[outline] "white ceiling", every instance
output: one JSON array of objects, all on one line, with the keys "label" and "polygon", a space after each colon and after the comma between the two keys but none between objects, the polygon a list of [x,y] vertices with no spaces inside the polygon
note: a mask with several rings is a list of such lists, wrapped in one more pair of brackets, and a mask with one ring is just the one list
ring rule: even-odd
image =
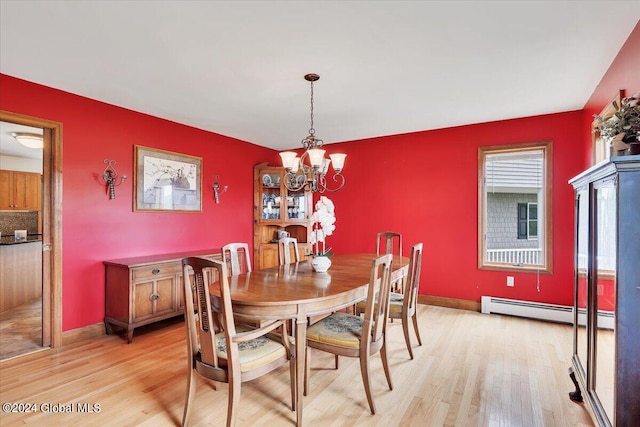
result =
[{"label": "white ceiling", "polygon": [[[32,159],[43,159],[43,149],[41,148],[37,149],[29,148],[19,143],[12,135],[12,133],[22,133],[43,134],[43,129],[39,128],[36,128],[0,121],[0,155]],[[0,159],[0,169],[3,168],[2,162]]]},{"label": "white ceiling", "polygon": [[327,143],[581,109],[640,18],[640,1],[330,1],[0,1],[0,72],[105,102],[276,149],[297,148],[309,130],[309,85],[302,76],[316,72],[322,77],[315,85],[315,134]]}]

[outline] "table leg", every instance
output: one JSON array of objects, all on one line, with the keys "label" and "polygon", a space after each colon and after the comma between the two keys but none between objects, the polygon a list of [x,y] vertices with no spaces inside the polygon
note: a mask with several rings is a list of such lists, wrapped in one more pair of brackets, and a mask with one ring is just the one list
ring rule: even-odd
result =
[{"label": "table leg", "polygon": [[306,336],[307,320],[306,316],[303,317],[299,316],[296,321],[295,339],[296,343],[295,350],[296,348],[296,377],[295,381],[296,391],[296,413],[297,419],[296,426],[301,427],[302,426],[303,406],[303,392],[304,384],[305,362]]}]

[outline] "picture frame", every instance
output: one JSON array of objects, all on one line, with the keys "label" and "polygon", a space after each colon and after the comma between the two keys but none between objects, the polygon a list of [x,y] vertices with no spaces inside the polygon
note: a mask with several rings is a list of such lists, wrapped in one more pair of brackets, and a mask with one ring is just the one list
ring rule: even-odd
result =
[{"label": "picture frame", "polygon": [[134,202],[133,209],[137,212],[147,211],[162,212],[202,212],[202,158],[158,149],[135,145],[134,167]]}]

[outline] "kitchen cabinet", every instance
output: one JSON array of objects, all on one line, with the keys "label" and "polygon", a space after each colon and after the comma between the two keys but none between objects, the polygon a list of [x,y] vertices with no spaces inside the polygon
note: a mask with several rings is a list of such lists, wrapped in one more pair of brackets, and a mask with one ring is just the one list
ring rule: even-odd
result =
[{"label": "kitchen cabinet", "polygon": [[[301,259],[307,259],[312,252],[310,241],[310,219],[312,212],[312,192],[303,190],[295,192],[288,190],[284,184],[284,178],[287,172],[281,167],[271,166],[265,163],[254,166],[254,255],[253,259],[254,269],[260,269],[275,266],[279,264],[277,241],[281,232],[287,232],[289,236],[297,239]],[[304,179],[304,176],[300,175],[300,179]]]},{"label": "kitchen cabinet", "polygon": [[0,170],[0,210],[40,210],[41,204],[41,195],[42,193],[41,174],[35,173],[16,171]]},{"label": "kitchen cabinet", "polygon": [[114,325],[125,329],[128,343],[132,342],[135,328],[182,314],[184,310],[183,284],[181,260],[186,257],[195,256],[210,259],[221,259],[221,249],[216,249],[209,250],[139,257],[124,259],[105,261],[105,326],[107,334],[112,334]]},{"label": "kitchen cabinet", "polygon": [[573,401],[586,401],[595,424],[599,426],[637,426],[640,418],[640,199],[640,156],[611,157],[570,180],[575,190],[575,229],[574,321],[573,348],[570,375],[577,388],[569,394]]},{"label": "kitchen cabinet", "polygon": [[29,210],[38,212],[38,233],[42,233],[42,175],[37,173],[4,170],[0,170],[0,210]]}]

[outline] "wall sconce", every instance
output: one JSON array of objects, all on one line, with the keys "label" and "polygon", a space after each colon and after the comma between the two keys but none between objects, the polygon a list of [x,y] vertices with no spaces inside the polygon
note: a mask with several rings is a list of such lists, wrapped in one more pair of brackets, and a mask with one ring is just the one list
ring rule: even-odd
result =
[{"label": "wall sconce", "polygon": [[122,175],[118,183],[116,183],[118,175],[113,165],[117,162],[115,160],[105,159],[104,162],[106,165],[101,177],[105,184],[108,188],[109,199],[112,200],[116,198],[115,191],[115,187],[121,185],[125,181],[127,177],[126,175]]},{"label": "wall sconce", "polygon": [[216,204],[219,204],[220,202],[219,196],[228,190],[228,186],[221,186],[219,180],[219,176],[214,174],[213,179],[213,183],[212,187],[214,194],[214,199]]}]

